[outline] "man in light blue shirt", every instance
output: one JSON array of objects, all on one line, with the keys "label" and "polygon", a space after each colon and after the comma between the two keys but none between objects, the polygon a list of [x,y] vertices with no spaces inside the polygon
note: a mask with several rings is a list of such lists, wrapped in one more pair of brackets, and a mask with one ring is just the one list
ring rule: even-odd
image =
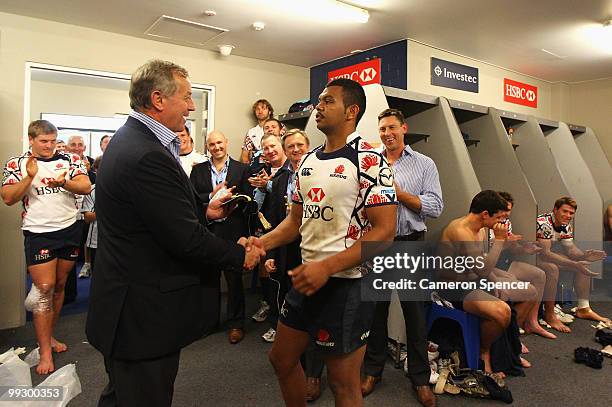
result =
[{"label": "man in light blue shirt", "polygon": [[[393,170],[397,199],[400,204],[397,211],[397,232],[396,241],[423,241],[426,230],[426,217],[437,218],[443,210],[442,194],[437,167],[432,159],[411,149],[404,141],[404,136],[407,132],[407,124],[401,111],[394,109],[387,109],[379,114],[379,134],[384,147],[383,153]],[[422,301],[401,301],[406,327],[408,368],[408,375],[417,394],[418,401],[425,406],[435,406],[435,398],[429,386],[430,370],[427,352],[427,335]],[[373,391],[375,386],[381,379],[386,357],[387,339],[387,321],[389,310],[389,301],[378,302],[364,360],[365,377],[362,381],[362,394],[366,396]]]}]

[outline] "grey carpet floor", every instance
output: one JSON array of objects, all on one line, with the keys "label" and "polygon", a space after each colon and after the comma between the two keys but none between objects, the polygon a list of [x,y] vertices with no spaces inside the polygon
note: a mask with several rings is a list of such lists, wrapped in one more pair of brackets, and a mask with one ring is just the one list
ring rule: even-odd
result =
[{"label": "grey carpet floor", "polygon": [[[281,394],[267,358],[270,345],[263,342],[259,336],[269,328],[266,323],[258,324],[248,321],[246,338],[238,345],[229,345],[225,332],[218,332],[187,347],[181,354],[180,368],[177,376],[173,406],[283,406]],[[572,326],[573,334],[561,334],[556,341],[533,336],[523,337],[531,352],[525,357],[534,364],[525,377],[508,378],[507,382],[514,398],[514,406],[612,406],[612,359],[605,359],[603,370],[595,370],[573,362],[573,350],[580,345],[601,349],[594,339],[594,330],[588,321],[578,320]],[[61,317],[55,335],[67,343],[70,351],[55,356],[56,368],[75,362],[83,391],[70,403],[70,407],[95,406],[99,395],[107,381],[101,355],[87,343],[84,331],[85,313]],[[364,401],[365,406],[418,406],[408,381],[400,370],[395,369],[389,359],[386,367],[383,380],[374,392]],[[33,328],[29,322],[25,327],[0,331],[0,353],[12,346],[26,346],[29,352],[35,345]],[[504,405],[500,402],[472,399],[461,396],[444,395],[438,398],[440,406]],[[333,397],[329,388],[325,387],[322,396],[313,406],[333,406]],[[596,304],[596,309],[612,316],[612,303]],[[248,295],[248,316],[256,309],[256,295]],[[44,380],[32,370],[34,385]]]}]

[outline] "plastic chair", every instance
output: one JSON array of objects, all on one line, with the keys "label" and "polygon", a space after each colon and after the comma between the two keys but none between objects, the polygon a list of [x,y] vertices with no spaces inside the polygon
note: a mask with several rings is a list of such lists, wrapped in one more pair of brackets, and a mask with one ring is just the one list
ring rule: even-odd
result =
[{"label": "plastic chair", "polygon": [[480,362],[480,322],[479,318],[463,311],[438,305],[435,302],[431,304],[427,319],[427,332],[429,333],[434,322],[440,318],[447,318],[457,322],[461,327],[465,348],[465,353],[468,367],[472,369],[478,369]]}]

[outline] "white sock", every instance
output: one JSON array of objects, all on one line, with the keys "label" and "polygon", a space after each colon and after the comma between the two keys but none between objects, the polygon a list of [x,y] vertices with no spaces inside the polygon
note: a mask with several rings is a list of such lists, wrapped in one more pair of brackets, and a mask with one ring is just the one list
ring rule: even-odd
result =
[{"label": "white sock", "polygon": [[587,299],[577,299],[577,307],[578,309],[589,308],[590,306],[589,300]]}]

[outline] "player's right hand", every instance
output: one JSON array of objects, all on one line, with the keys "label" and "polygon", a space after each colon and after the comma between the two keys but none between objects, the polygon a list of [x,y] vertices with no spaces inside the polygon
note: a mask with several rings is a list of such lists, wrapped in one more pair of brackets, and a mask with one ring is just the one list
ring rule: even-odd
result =
[{"label": "player's right hand", "polygon": [[37,174],[38,170],[37,160],[34,156],[30,156],[27,161],[26,163],[26,167],[27,175],[31,178],[32,178]]},{"label": "player's right hand", "polygon": [[588,267],[589,264],[590,266],[590,262],[586,261],[580,261],[576,262],[576,269],[583,274],[589,277],[594,277],[599,275],[600,274],[593,271],[591,271]]}]

